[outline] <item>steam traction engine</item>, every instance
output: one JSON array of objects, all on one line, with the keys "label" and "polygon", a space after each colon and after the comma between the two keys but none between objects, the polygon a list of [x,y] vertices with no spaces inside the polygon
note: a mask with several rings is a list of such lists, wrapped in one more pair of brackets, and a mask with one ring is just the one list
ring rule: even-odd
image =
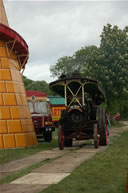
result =
[{"label": "steam traction engine", "polygon": [[94,80],[87,78],[81,77],[80,73],[73,73],[71,77],[61,76],[62,77],[58,80],[50,83],[50,86],[56,93],[65,98],[65,103],[66,109],[61,111],[61,117],[58,124],[58,135],[59,147],[62,151],[64,148],[64,146],[72,146],[72,143],[74,139],[79,140],[83,140],[94,139],[94,144],[95,148],[98,148],[100,144],[101,145],[107,145],[107,125],[105,109],[101,107],[100,106],[101,103],[105,101],[105,96],[103,91],[96,80]]}]

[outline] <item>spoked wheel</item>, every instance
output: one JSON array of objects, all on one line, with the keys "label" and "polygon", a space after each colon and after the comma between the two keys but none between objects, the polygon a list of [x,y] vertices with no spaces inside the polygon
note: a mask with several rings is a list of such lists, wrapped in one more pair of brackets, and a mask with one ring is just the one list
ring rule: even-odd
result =
[{"label": "spoked wheel", "polygon": [[99,138],[98,129],[98,125],[96,124],[94,124],[94,135],[93,133],[94,137],[94,144],[95,148],[99,148]]},{"label": "spoked wheel", "polygon": [[100,134],[99,144],[102,146],[106,146],[107,144],[107,127],[106,116],[105,109],[101,108],[98,108],[97,111],[97,117],[99,129],[99,136]]},{"label": "spoked wheel", "polygon": [[61,125],[59,125],[58,130],[58,137],[59,149],[62,150],[64,149],[64,133],[63,129]]}]

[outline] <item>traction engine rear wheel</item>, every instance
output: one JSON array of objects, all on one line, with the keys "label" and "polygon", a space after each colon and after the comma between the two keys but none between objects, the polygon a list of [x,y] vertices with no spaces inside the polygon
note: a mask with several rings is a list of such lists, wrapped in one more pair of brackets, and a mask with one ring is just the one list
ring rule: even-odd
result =
[{"label": "traction engine rear wheel", "polygon": [[99,140],[98,129],[98,125],[96,124],[94,124],[94,144],[95,148],[99,148]]},{"label": "traction engine rear wheel", "polygon": [[105,109],[101,108],[98,108],[97,111],[97,118],[99,125],[99,133],[100,137],[99,140],[99,144],[102,146],[106,146],[107,144],[107,125],[106,116]]},{"label": "traction engine rear wheel", "polygon": [[59,125],[58,130],[58,137],[59,149],[62,150],[64,149],[64,131],[61,125]]}]

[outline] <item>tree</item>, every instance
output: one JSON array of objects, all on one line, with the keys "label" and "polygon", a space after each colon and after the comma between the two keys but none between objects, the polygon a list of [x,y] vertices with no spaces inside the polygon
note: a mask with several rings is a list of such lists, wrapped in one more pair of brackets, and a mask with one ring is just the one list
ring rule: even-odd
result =
[{"label": "tree", "polygon": [[51,66],[50,70],[53,77],[58,77],[62,74],[70,75],[74,70],[78,70],[86,76],[99,80],[99,81],[103,86],[106,92],[108,102],[122,97],[127,89],[128,89],[127,84],[128,86],[128,27],[126,27],[122,30],[115,26],[112,27],[109,23],[107,25],[103,27],[103,31],[100,37],[101,37],[100,47],[98,48],[95,46],[87,46],[77,51],[71,56],[70,57],[66,56],[59,59],[56,64]]},{"label": "tree", "polygon": [[96,46],[88,46],[83,48],[82,48],[79,50],[75,52],[74,56],[76,64],[80,67],[77,68],[81,70],[80,71],[87,77],[90,77],[96,79],[100,76],[100,72],[99,65],[101,68],[100,63],[100,62],[102,58],[101,52],[99,47],[98,49]]},{"label": "tree", "polygon": [[101,83],[106,93],[108,107],[111,111],[115,112],[119,111],[123,114],[128,114],[128,111],[126,112],[128,108],[126,101],[128,94],[128,38],[128,27],[126,27],[122,30],[117,26],[112,26],[108,24],[102,28],[103,30],[100,37],[101,37],[100,47],[93,46],[87,46],[82,48],[77,51],[70,57],[66,56],[59,59],[56,64],[51,66],[50,70],[53,77],[58,77],[62,74],[70,75],[74,70],[78,70],[80,72],[84,75],[91,78],[96,79]]},{"label": "tree", "polygon": [[82,48],[74,53],[73,56],[65,56],[59,59],[58,60],[56,64],[51,66],[50,69],[50,70],[52,77],[58,77],[58,78],[63,74],[70,76],[75,70],[80,71],[78,72],[83,73],[87,76],[89,76],[93,77],[94,75],[93,70],[94,72],[94,68],[96,68],[97,64],[97,60],[99,60],[98,56],[100,56],[100,49],[95,46],[88,46],[83,48]]},{"label": "tree", "polygon": [[53,77],[59,77],[63,74],[67,75],[71,75],[69,74],[72,73],[75,69],[75,67],[74,58],[69,56],[69,57],[67,56],[65,56],[59,59],[58,60],[56,64],[51,66],[50,69],[52,76]]},{"label": "tree", "polygon": [[127,31],[128,33],[128,29],[127,27],[122,30],[120,29],[116,26],[113,27],[109,24],[106,25],[108,26],[104,26],[103,31],[101,35],[101,41],[100,48],[103,56],[103,60],[101,62],[101,66],[102,66],[104,70],[103,75],[104,73],[104,79],[102,79],[102,82],[107,93],[108,98],[117,98],[122,97],[124,92],[127,87],[128,83],[128,36]]},{"label": "tree", "polygon": [[23,80],[24,84],[26,90],[30,90],[39,91],[46,93],[48,95],[55,95],[55,93],[54,93],[49,89],[49,85],[44,81],[34,81],[30,79],[26,78],[28,77],[23,76]]}]

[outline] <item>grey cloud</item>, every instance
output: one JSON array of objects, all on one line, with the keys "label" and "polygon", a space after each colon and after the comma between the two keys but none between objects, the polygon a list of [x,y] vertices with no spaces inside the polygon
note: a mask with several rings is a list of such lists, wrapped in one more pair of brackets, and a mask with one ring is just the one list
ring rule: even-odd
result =
[{"label": "grey cloud", "polygon": [[[5,4],[9,20],[10,26],[20,34],[25,39],[29,46],[30,52],[30,56],[29,63],[27,68],[31,68],[31,72],[30,77],[36,69],[34,66],[40,67],[44,66],[48,75],[48,69],[51,64],[55,64],[57,60],[65,55],[72,55],[74,52],[82,47],[90,45],[99,45],[100,39],[100,35],[105,24],[110,23],[113,25],[117,25],[123,29],[127,24],[128,12],[127,14],[128,6],[128,2],[124,1],[119,2],[111,1],[107,1],[103,2],[99,1],[73,1],[68,2],[48,1],[12,1],[6,0]],[[41,77],[40,73],[35,73],[39,75],[37,77],[35,74],[35,79]]]}]

